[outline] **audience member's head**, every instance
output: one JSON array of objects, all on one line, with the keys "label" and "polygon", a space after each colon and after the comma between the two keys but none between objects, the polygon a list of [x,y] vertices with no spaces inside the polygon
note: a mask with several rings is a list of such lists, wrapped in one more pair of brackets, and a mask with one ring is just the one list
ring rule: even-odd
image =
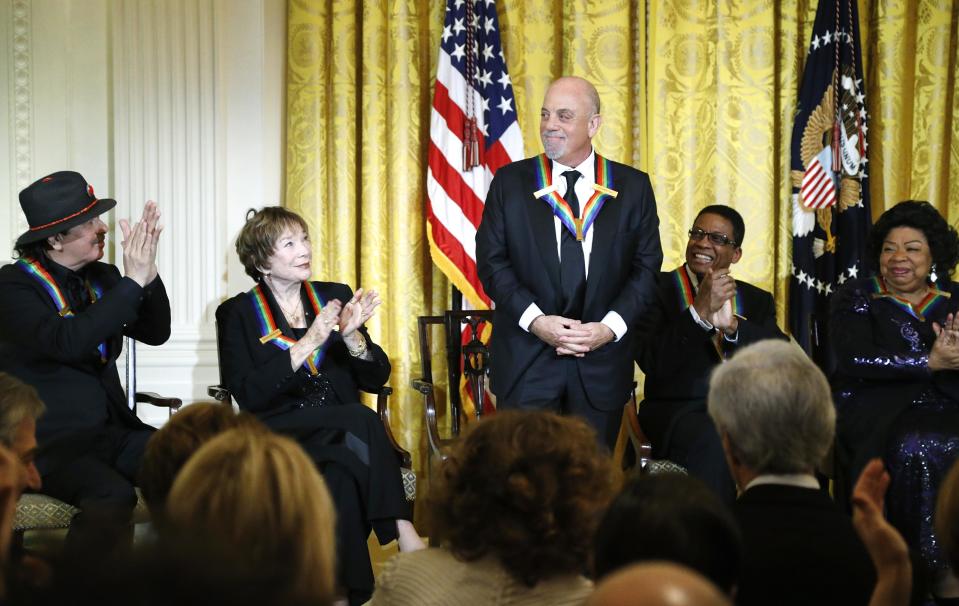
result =
[{"label": "audience member's head", "polygon": [[705,576],[727,594],[731,594],[738,580],[742,555],[741,536],[735,519],[716,495],[698,479],[681,474],[662,474],[634,478],[615,499],[600,522],[595,541],[594,562],[595,579],[599,580],[632,563],[648,561],[666,561],[685,565]]},{"label": "audience member's head", "polygon": [[326,603],[334,592],[334,542],[335,513],[329,492],[311,460],[294,440],[271,433],[239,428],[229,430],[206,443],[187,462],[174,481],[165,507],[169,531],[206,537],[214,544],[231,546],[243,558],[245,567],[282,580],[277,586],[287,590],[289,599]]},{"label": "audience member's head", "polygon": [[953,572],[959,574],[959,460],[951,468],[946,477],[940,485],[935,514],[935,531],[941,548]]},{"label": "audience member's head", "polygon": [[20,480],[19,493],[27,487],[37,491],[41,485],[40,475],[34,463],[37,446],[35,435],[36,421],[46,409],[35,388],[6,373],[0,372],[0,444],[10,449],[22,464],[25,472]]},{"label": "audience member's head", "polygon": [[722,439],[730,469],[740,488],[758,475],[812,473],[823,460],[833,441],[836,418],[828,382],[817,366],[796,345],[776,340],[766,340],[744,348],[728,362],[717,367],[711,378],[708,399],[708,411]]},{"label": "audience member's head", "polygon": [[151,436],[146,446],[139,474],[139,485],[145,501],[154,516],[161,513],[168,494],[177,474],[194,452],[214,437],[230,429],[238,427],[267,430],[255,417],[247,413],[236,414],[231,407],[218,403],[204,403],[200,402],[186,407],[176,414],[161,428]]},{"label": "audience member's head", "polygon": [[476,424],[444,463],[435,486],[431,487],[430,504],[431,520],[454,555],[462,560],[471,561],[491,554],[519,581],[531,587],[547,577],[580,573],[584,571],[597,523],[615,490],[615,478],[609,457],[599,449],[594,431],[582,420],[545,412],[506,411]]},{"label": "audience member's head", "polygon": [[585,606],[729,606],[730,602],[712,583],[694,571],[679,565],[663,562],[650,562],[631,565],[612,574],[601,581],[587,601]]}]

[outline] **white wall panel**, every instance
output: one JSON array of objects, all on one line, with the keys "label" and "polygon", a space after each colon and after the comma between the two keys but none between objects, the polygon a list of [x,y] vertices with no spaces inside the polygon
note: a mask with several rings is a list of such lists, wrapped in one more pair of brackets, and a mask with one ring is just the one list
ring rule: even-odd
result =
[{"label": "white wall panel", "polygon": [[[163,347],[138,347],[138,379],[140,388],[193,400],[205,398],[206,385],[218,381],[213,321],[215,308],[225,297],[250,287],[232,248],[247,207],[282,202],[286,0],[0,0],[0,98],[0,190],[0,245],[8,247],[25,227],[15,193],[47,172],[67,168],[83,172],[99,194],[119,200],[111,221],[113,242],[120,242],[119,217],[136,219],[147,199],[157,200],[163,214],[164,231],[158,263],[172,302],[173,335]],[[141,411],[150,422],[161,423],[166,414],[155,409]],[[119,263],[119,250],[107,251]]]}]

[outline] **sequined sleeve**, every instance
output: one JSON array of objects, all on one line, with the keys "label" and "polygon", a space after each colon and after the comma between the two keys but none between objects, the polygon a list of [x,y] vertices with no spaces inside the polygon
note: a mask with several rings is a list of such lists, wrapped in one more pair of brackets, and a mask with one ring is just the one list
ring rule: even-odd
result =
[{"label": "sequined sleeve", "polygon": [[[924,378],[930,375],[927,365],[929,351],[912,322],[894,318],[875,307],[870,293],[862,289],[851,287],[839,291],[832,299],[830,321],[832,344],[836,356],[838,373],[846,376],[887,381],[906,378]],[[879,333],[895,334],[895,338],[885,340],[896,345],[880,344]]]}]

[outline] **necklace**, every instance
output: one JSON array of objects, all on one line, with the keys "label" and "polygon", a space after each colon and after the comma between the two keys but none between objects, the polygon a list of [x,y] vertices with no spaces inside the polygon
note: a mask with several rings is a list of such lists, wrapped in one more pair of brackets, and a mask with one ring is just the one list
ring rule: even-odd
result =
[{"label": "necklace", "polygon": [[299,297],[299,293],[292,312],[285,306],[274,288],[270,284],[270,290],[273,292],[274,298],[289,322],[291,328],[301,327],[300,326],[304,319],[302,309],[302,301]]}]

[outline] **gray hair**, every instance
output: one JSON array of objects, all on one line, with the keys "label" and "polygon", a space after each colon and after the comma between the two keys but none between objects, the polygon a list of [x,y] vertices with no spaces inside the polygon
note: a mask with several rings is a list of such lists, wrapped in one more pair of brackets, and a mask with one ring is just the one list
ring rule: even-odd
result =
[{"label": "gray hair", "polygon": [[37,419],[44,412],[45,407],[35,388],[7,373],[0,372],[0,443],[8,447],[12,446],[19,425],[27,418]]},{"label": "gray hair", "polygon": [[779,340],[766,340],[744,348],[728,362],[717,367],[711,378],[708,396],[708,412],[720,434],[726,434],[732,452],[745,466],[758,473],[776,473],[781,474],[809,472],[822,462],[833,442],[836,418],[829,385],[823,373],[796,345]]}]

